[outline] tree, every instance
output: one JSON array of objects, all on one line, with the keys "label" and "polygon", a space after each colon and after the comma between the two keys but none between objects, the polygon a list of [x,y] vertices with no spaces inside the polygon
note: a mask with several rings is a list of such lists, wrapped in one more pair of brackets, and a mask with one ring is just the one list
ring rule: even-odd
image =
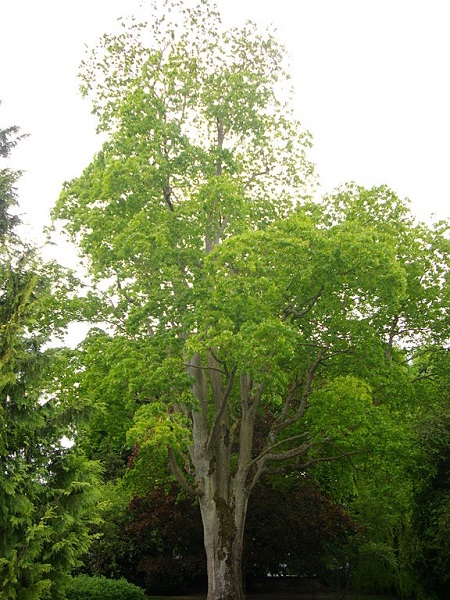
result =
[{"label": "tree", "polygon": [[245,557],[248,564],[247,575],[254,575],[263,581],[267,574],[288,574],[292,576],[317,577],[324,583],[342,585],[344,581],[344,566],[350,562],[358,532],[358,526],[350,516],[346,508],[332,501],[330,497],[322,492],[319,485],[308,476],[285,478],[282,486],[275,481],[259,484],[250,498],[245,547]]},{"label": "tree", "polygon": [[[53,334],[57,335],[71,314],[63,280],[58,282],[63,273],[54,265],[42,263],[34,249],[21,241],[15,228],[19,220],[14,214],[17,204],[15,184],[21,174],[6,167],[0,170],[0,595],[4,600],[20,599],[61,598],[64,579],[76,565],[80,554],[87,549],[89,538],[87,526],[94,517],[96,498],[94,490],[99,477],[99,467],[88,462],[78,450],[64,447],[63,435],[70,435],[71,409],[54,396],[47,393],[52,368],[58,356],[58,350],[45,349]],[[18,127],[0,131],[0,156],[6,159],[19,138]]]},{"label": "tree", "polygon": [[[411,266],[409,254],[417,230],[406,206],[387,187],[368,191],[350,185],[321,207],[307,202],[312,169],[305,156],[310,139],[293,117],[284,94],[283,50],[271,34],[260,35],[252,24],[223,33],[218,13],[204,1],[192,8],[164,2],[165,15],[152,17],[149,25],[133,23],[117,36],[106,36],[83,64],[81,78],[108,140],[80,177],[66,184],[54,211],[89,262],[91,274],[102,289],[103,306],[95,319],[110,326],[106,332],[95,331],[85,342],[83,352],[96,347],[94,363],[80,364],[72,393],[95,402],[125,407],[135,418],[127,439],[140,452],[133,464],[142,481],[158,478],[168,460],[174,477],[185,490],[198,497],[203,524],[208,573],[208,600],[239,600],[244,597],[241,568],[244,528],[250,494],[265,473],[293,466],[301,470],[326,459],[336,460],[368,448],[389,412],[382,404],[406,357],[401,346],[431,340],[434,324],[442,331],[443,301],[435,311],[426,304],[426,292],[442,300],[443,281],[436,285],[420,278],[424,246],[435,239],[436,253],[427,261],[448,267],[436,248],[443,235],[420,229],[428,238],[418,241]],[[264,438],[257,434],[257,418],[267,424]],[[169,23],[170,11],[177,9],[178,17]],[[412,300],[423,301],[421,308],[410,306]]]},{"label": "tree", "polygon": [[430,599],[446,597],[450,593],[449,562],[450,475],[449,460],[450,438],[450,419],[448,399],[449,383],[449,352],[447,346],[436,350],[426,363],[422,361],[420,365],[421,371],[427,375],[424,388],[427,400],[418,420],[416,430],[415,440],[419,459],[410,468],[414,483],[413,489],[414,497],[410,534],[411,540],[408,556],[412,566],[417,597]]},{"label": "tree", "polygon": [[[406,203],[400,201],[386,188],[366,190],[352,184],[327,200],[328,222],[337,222],[345,216],[356,222],[372,223],[378,229],[395,237],[397,260],[404,270],[406,287],[398,305],[384,326],[385,354],[386,362],[365,373],[364,378],[371,384],[375,403],[388,410],[384,435],[362,462],[358,464],[353,498],[346,498],[347,506],[365,532],[366,542],[360,546],[356,563],[350,573],[351,585],[359,591],[383,592],[393,591],[402,596],[409,596],[416,588],[417,567],[412,565],[417,546],[416,527],[413,517],[417,482],[425,478],[420,466],[428,463],[427,450],[423,455],[418,451],[416,439],[425,415],[440,413],[445,396],[446,374],[441,357],[447,355],[442,346],[447,344],[448,328],[448,267],[448,220],[429,226],[416,222]],[[338,479],[333,471],[333,486]]]},{"label": "tree", "polygon": [[[0,235],[2,239],[8,233],[17,225],[19,220],[16,215],[11,214],[11,209],[17,205],[17,201],[15,185],[20,177],[21,173],[8,168],[2,168],[0,171]],[[5,129],[0,129],[0,158],[8,158],[12,150],[24,136],[19,136],[19,129],[16,125]]]}]

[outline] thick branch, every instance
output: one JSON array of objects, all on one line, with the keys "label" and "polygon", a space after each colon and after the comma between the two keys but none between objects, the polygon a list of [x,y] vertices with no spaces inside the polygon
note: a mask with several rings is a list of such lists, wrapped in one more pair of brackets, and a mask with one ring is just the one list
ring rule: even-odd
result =
[{"label": "thick branch", "polygon": [[[299,466],[303,471],[310,467],[323,462],[330,462],[351,457],[360,453],[357,451],[353,451],[351,452],[343,452],[338,455],[321,457],[311,458],[306,462],[302,462]],[[287,469],[286,467],[278,467],[274,468],[266,468],[265,472],[269,472],[271,476],[278,474],[285,473]],[[288,467],[289,470],[292,467]]]},{"label": "thick branch", "polygon": [[263,385],[259,384],[255,388],[252,380],[249,376],[241,375],[241,416],[239,442],[239,456],[237,473],[235,483],[235,487],[247,487],[252,488],[261,475],[262,471],[259,463],[251,481],[248,481],[248,476],[254,465],[252,458],[254,428],[257,409],[263,393]]},{"label": "thick branch", "polygon": [[195,354],[191,357],[187,371],[194,378],[194,382],[192,390],[194,397],[198,400],[199,408],[192,411],[192,425],[193,443],[189,450],[196,473],[197,477],[198,485],[203,485],[206,476],[209,469],[209,464],[210,458],[206,450],[208,435],[208,386],[204,370],[200,368],[201,366],[201,355]]},{"label": "thick branch", "polygon": [[[222,150],[224,144],[225,132],[223,120],[221,118],[217,118],[217,149]],[[222,159],[219,151],[219,155],[217,159],[216,170],[215,175],[219,177],[222,173],[223,166],[222,165]]]},{"label": "thick branch", "polygon": [[168,453],[170,469],[180,485],[188,494],[193,495],[199,492],[189,483],[184,474],[179,466],[173,449],[169,445],[168,449]]},{"label": "thick branch", "polygon": [[248,188],[254,180],[260,176],[269,174],[270,170],[268,166],[262,171],[260,171],[252,174],[250,178],[244,183],[244,188]]},{"label": "thick branch", "polygon": [[302,468],[308,468],[316,464],[324,462],[330,462],[338,460],[342,460],[344,458],[348,458],[360,454],[360,451],[354,451],[350,452],[342,452],[338,455],[319,457],[309,459],[306,463],[302,463]]},{"label": "thick branch", "polygon": [[274,453],[269,453],[264,456],[265,462],[278,462],[288,460],[297,457],[306,453],[310,450],[314,443],[310,442],[294,448],[282,452]]},{"label": "thick branch", "polygon": [[298,421],[304,413],[307,407],[307,399],[311,391],[314,376],[324,357],[325,349],[322,349],[319,353],[316,359],[307,372],[304,388],[297,409],[292,417],[286,419],[287,413],[294,397],[288,398],[279,419],[274,422],[269,438],[272,443],[277,435],[284,430]]},{"label": "thick branch", "polygon": [[[220,149],[224,148],[223,147],[225,135],[225,130],[223,120],[219,118],[217,118],[217,147]],[[219,162],[217,166],[217,170],[216,174],[218,175],[221,174],[222,168],[221,162],[220,164]]]},{"label": "thick branch", "polygon": [[207,415],[207,383],[204,371],[201,364],[201,356],[195,353],[189,361],[186,367],[187,372],[194,378],[193,391],[194,396],[199,400],[201,413],[206,417]]},{"label": "thick branch", "polygon": [[[215,371],[223,374],[226,375],[225,371],[222,370],[222,369],[210,366],[206,366],[196,365],[195,368],[200,370],[209,371]],[[188,372],[190,367],[191,369],[191,363],[185,363],[184,365]]]},{"label": "thick branch", "polygon": [[227,406],[229,397],[233,386],[235,373],[236,373],[236,367],[234,367],[228,378],[226,386],[223,392],[220,404],[216,409],[216,413],[214,421],[210,433],[207,445],[208,450],[211,449],[217,434],[218,429]]}]

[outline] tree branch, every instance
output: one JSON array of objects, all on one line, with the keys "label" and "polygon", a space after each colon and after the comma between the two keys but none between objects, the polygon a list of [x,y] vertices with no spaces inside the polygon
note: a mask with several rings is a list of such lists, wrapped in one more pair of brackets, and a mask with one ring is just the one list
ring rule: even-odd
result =
[{"label": "tree branch", "polygon": [[284,322],[287,318],[291,317],[293,320],[301,317],[308,313],[315,305],[318,301],[324,290],[324,286],[321,286],[316,294],[311,298],[307,302],[306,307],[301,310],[294,310],[295,303],[295,299],[290,302],[283,310],[283,314],[282,321]]},{"label": "tree branch", "polygon": [[248,188],[253,181],[260,176],[269,174],[270,170],[268,166],[266,166],[266,168],[262,171],[257,172],[252,174],[248,180],[244,183],[244,188]]},{"label": "tree branch", "polygon": [[311,367],[307,370],[306,380],[302,394],[300,398],[299,405],[293,416],[289,418],[286,418],[289,407],[291,403],[292,397],[286,401],[285,405],[279,419],[275,421],[272,427],[272,430],[269,435],[269,439],[274,440],[276,436],[290,426],[296,423],[304,413],[307,407],[307,398],[311,392],[312,383],[317,369],[323,360],[325,349],[322,348]]},{"label": "tree branch", "polygon": [[174,212],[174,208],[173,204],[171,200],[172,193],[173,191],[169,184],[167,184],[167,185],[163,187],[163,196],[166,203],[168,207],[171,212]]},{"label": "tree branch", "polygon": [[199,494],[197,490],[189,483],[184,474],[179,466],[174,452],[172,448],[168,445],[168,452],[170,469],[180,485],[188,494],[193,495]]},{"label": "tree branch", "polygon": [[225,412],[227,405],[229,396],[231,392],[234,381],[234,377],[236,372],[236,367],[234,367],[229,376],[227,382],[223,395],[219,409],[216,413],[213,425],[212,425],[207,444],[208,451],[210,451],[222,418]]},{"label": "tree branch", "polygon": [[388,361],[392,361],[392,351],[394,338],[396,333],[397,327],[399,320],[399,316],[398,314],[393,317],[389,333],[387,347],[386,346],[385,356]]}]

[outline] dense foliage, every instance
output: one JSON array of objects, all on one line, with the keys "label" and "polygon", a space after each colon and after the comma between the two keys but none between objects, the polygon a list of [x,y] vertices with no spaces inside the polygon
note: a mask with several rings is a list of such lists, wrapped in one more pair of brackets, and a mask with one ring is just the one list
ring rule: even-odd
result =
[{"label": "dense foliage", "polygon": [[[95,519],[96,488],[99,478],[99,467],[90,462],[75,448],[69,449],[63,442],[64,435],[70,435],[73,410],[60,399],[48,393],[53,367],[58,360],[58,352],[47,347],[51,337],[61,331],[70,316],[66,274],[55,265],[42,263],[34,249],[22,241],[18,235],[16,183],[20,174],[8,167],[0,169],[0,597],[5,600],[21,599],[62,598],[62,586],[65,578],[79,563],[79,556],[88,549],[89,537],[88,525]],[[20,137],[18,129],[13,127],[0,131],[0,156],[6,159]]]},{"label": "dense foliage", "polygon": [[[430,599],[446,598],[450,592],[450,578],[449,574],[450,564],[449,554],[450,514],[450,416],[447,407],[444,412],[440,411],[426,418],[421,424],[418,440],[421,448],[423,461],[420,466],[416,466],[414,482],[415,498],[412,522],[414,534],[414,548],[412,556],[420,598]],[[448,357],[445,362],[448,366]]]},{"label": "dense foliage", "polygon": [[66,600],[145,600],[147,597],[144,591],[140,588],[122,579],[115,580],[102,577],[90,577],[86,575],[80,575],[71,579],[66,586]]},{"label": "dense foliage", "polygon": [[[206,581],[206,567],[204,559],[202,524],[197,504],[175,487],[154,489],[144,496],[135,497],[129,504],[110,484],[104,491],[111,500],[110,508],[104,513],[104,524],[96,530],[102,534],[93,543],[85,560],[84,572],[115,578],[123,577],[145,588],[149,594],[176,594],[204,590]],[[282,491],[279,486],[265,484],[257,487],[251,499],[246,527],[244,559],[247,587],[263,586],[267,575],[320,576],[323,581],[334,586],[344,584],[347,573],[342,568],[353,556],[360,529],[346,510],[321,491],[317,484],[302,478],[294,483],[285,483]]]},{"label": "dense foliage", "polygon": [[105,35],[82,65],[83,88],[108,139],[81,176],[66,184],[54,212],[79,247],[100,292],[85,305],[92,318],[106,325],[93,330],[73,358],[74,369],[65,387],[76,402],[94,405],[98,413],[83,432],[84,443],[106,459],[111,480],[121,476],[128,458],[127,485],[141,496],[171,480],[197,499],[202,517],[209,581],[208,599],[242,599],[241,568],[248,501],[264,477],[311,470],[325,492],[349,507],[365,534],[351,565],[353,586],[406,591],[408,556],[404,552],[414,496],[409,467],[419,454],[412,439],[427,389],[423,382],[439,375],[429,372],[431,357],[447,344],[449,320],[449,247],[447,223],[417,224],[406,203],[385,185],[368,190],[351,183],[318,203],[310,202],[313,169],[306,156],[310,138],[292,114],[283,66],[284,50],[272,35],[259,33],[253,25],[224,32],[217,11],[203,0],[194,6],[165,1],[163,13],[153,13],[148,24],[127,23],[120,35]]},{"label": "dense foliage", "polygon": [[[16,185],[21,172],[0,168],[0,598],[9,599],[145,598],[145,593],[183,593],[208,582],[208,600],[242,600],[245,586],[269,574],[319,578],[322,584],[370,593],[388,593],[433,600],[449,595],[450,439],[449,392],[450,247],[448,222],[419,223],[406,202],[385,185],[367,189],[352,183],[313,203],[314,169],[307,157],[311,139],[293,114],[284,49],[270,32],[260,33],[252,23],[225,32],[214,5],[167,0],[153,3],[148,23],[126,22],[118,35],[105,35],[83,62],[80,76],[106,141],[80,176],[65,184],[53,214],[79,248],[90,273],[91,289],[55,264],[43,262],[34,248],[19,238]],[[54,347],[69,322],[82,319],[94,326],[74,351]],[[0,130],[0,161],[7,158],[21,137],[17,127]]]}]

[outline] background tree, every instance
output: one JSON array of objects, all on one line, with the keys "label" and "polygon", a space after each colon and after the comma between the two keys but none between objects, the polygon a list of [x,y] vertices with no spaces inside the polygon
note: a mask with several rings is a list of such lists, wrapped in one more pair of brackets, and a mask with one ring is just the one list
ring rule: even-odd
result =
[{"label": "background tree", "polygon": [[[21,242],[15,228],[18,223],[16,190],[15,185],[21,173],[2,167],[0,176],[0,596],[6,600],[18,598],[37,599],[44,598],[62,598],[64,578],[78,563],[79,555],[87,549],[89,537],[87,525],[94,518],[97,499],[94,492],[100,470],[76,450],[63,446],[63,435],[70,434],[71,408],[54,396],[44,393],[51,378],[52,365],[58,360],[58,351],[45,348],[53,335],[57,335],[70,317],[68,296],[64,293],[68,278],[54,265],[42,263],[33,248]],[[12,127],[0,132],[0,156],[6,159],[20,137],[18,128]]]},{"label": "background tree", "polygon": [[449,459],[450,425],[448,395],[449,352],[447,347],[436,348],[434,353],[425,361],[420,361],[419,366],[423,379],[423,391],[427,401],[423,406],[417,421],[415,440],[417,452],[417,461],[411,465],[410,472],[413,482],[413,492],[414,496],[409,543],[407,557],[411,563],[415,589],[419,598],[430,599],[446,597],[450,590],[448,552],[450,482]]},{"label": "background tree", "polygon": [[[443,249],[443,226],[434,230],[415,224],[406,206],[387,188],[365,190],[350,185],[322,206],[307,203],[312,168],[304,156],[310,140],[292,115],[284,93],[283,50],[270,34],[260,35],[252,24],[223,33],[218,13],[205,1],[192,8],[165,2],[163,16],[153,15],[149,25],[133,23],[116,37],[106,35],[84,63],[81,75],[85,93],[91,95],[100,128],[109,138],[80,177],[66,184],[54,211],[89,262],[91,275],[105,291],[95,319],[109,325],[109,332],[91,334],[82,351],[95,359],[76,370],[78,380],[71,393],[135,415],[127,443],[139,450],[133,470],[150,484],[164,474],[167,461],[179,485],[198,498],[203,524],[209,583],[208,600],[243,598],[241,567],[245,521],[250,494],[264,474],[291,466],[304,470],[312,464],[358,453],[373,446],[396,407],[389,387],[403,380],[408,361],[418,347],[433,343],[443,334],[447,315],[445,275],[449,267]],[[257,436],[257,418],[266,423],[266,437]]]},{"label": "background tree", "polygon": [[347,510],[321,491],[318,483],[309,476],[293,476],[291,481],[278,482],[274,481],[258,485],[250,499],[245,542],[245,557],[247,578],[255,585],[264,586],[266,574],[298,576],[302,578],[317,578],[322,584],[339,588],[344,585],[347,572],[345,567],[352,560],[358,534],[358,526]]},{"label": "background tree", "polygon": [[[411,568],[411,553],[416,546],[413,516],[417,481],[424,477],[417,472],[417,466],[429,462],[418,450],[417,435],[426,414],[440,414],[447,380],[441,357],[446,354],[441,350],[448,337],[448,222],[439,222],[429,226],[416,222],[406,203],[400,201],[386,186],[368,191],[351,184],[326,200],[329,223],[351,218],[356,227],[371,223],[381,232],[396,237],[396,254],[405,274],[405,292],[390,320],[386,320],[382,337],[387,343],[382,350],[387,360],[373,363],[369,373],[366,362],[361,360],[359,373],[371,385],[374,400],[384,411],[385,434],[378,444],[374,445],[353,474],[355,486],[353,496],[344,496],[346,504],[364,531],[365,540],[360,547],[350,575],[351,586],[362,591],[382,592],[391,591],[406,597],[416,588],[415,568]],[[336,473],[334,469],[329,490],[335,497]]]}]

